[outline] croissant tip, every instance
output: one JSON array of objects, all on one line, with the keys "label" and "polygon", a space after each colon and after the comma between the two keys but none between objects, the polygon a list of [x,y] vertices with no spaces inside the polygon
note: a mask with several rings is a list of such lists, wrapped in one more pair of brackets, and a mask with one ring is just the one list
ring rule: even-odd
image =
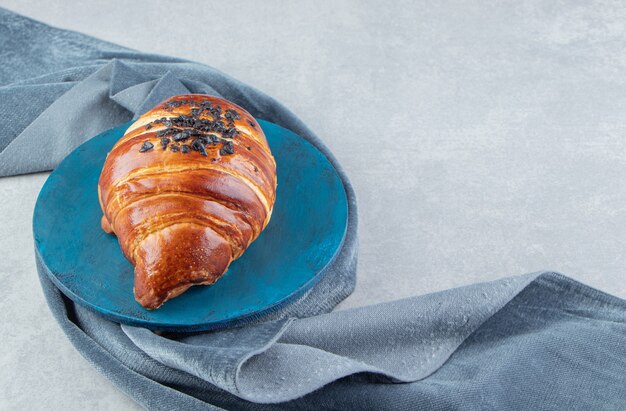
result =
[{"label": "croissant tip", "polygon": [[141,306],[150,311],[155,310],[162,306],[165,300],[158,299],[154,294],[149,292],[147,293],[138,294],[136,287],[133,287],[133,292],[135,299]]}]

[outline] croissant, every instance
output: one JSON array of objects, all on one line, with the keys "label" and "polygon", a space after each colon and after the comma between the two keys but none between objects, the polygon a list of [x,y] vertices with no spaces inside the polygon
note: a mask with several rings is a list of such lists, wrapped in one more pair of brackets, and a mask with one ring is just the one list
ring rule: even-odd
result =
[{"label": "croissant", "polygon": [[276,164],[261,127],[252,116],[239,106],[222,99],[205,95],[192,94],[171,97],[137,119],[108,153],[98,182],[98,193],[103,215],[101,222],[102,229],[117,236],[123,254],[134,266],[134,298],[147,309],[156,309],[166,301],[181,294],[194,285],[215,283],[258,236],[270,220],[276,196]]}]

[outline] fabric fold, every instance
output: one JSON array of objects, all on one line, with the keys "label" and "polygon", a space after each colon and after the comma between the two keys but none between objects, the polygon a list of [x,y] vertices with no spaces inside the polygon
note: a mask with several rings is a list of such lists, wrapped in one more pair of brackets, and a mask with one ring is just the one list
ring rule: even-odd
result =
[{"label": "fabric fold", "polygon": [[[108,63],[97,71],[59,97],[36,118],[12,141],[0,153],[0,175],[24,174],[54,167],[75,148],[87,139],[110,128],[111,124],[121,123],[130,119],[130,113],[109,98],[110,79],[114,63]],[[30,161],[24,161],[24,151],[28,153]]]},{"label": "fabric fold", "polygon": [[365,372],[372,373],[396,382],[412,382],[427,377],[443,365],[463,341],[540,275],[555,275],[551,273],[533,273],[527,275],[459,288],[414,298],[295,320],[291,322],[279,321],[211,333],[198,334],[177,339],[167,339],[140,328],[121,326],[125,333],[137,347],[162,364],[194,375],[243,399],[259,403],[279,403],[301,397],[343,377]]},{"label": "fabric fold", "polygon": [[261,324],[224,330],[219,332],[196,334],[177,340],[162,337],[146,329],[122,325],[122,330],[138,348],[163,365],[189,373],[233,394],[248,400],[254,400],[254,398],[245,398],[237,387],[237,377],[241,366],[250,358],[266,351],[278,340],[288,327],[291,320],[281,320]]},{"label": "fabric fold", "polygon": [[[116,58],[111,60],[111,76],[109,86],[109,97],[114,100],[119,104],[125,106],[125,105],[123,100],[117,100],[118,94],[138,84],[147,82],[153,79],[132,68],[121,60]],[[126,107],[129,111],[133,111],[133,108]]]},{"label": "fabric fold", "polygon": [[163,76],[159,78],[141,103],[133,110],[134,114],[133,119],[136,119],[143,114],[151,109],[156,105],[166,99],[174,95],[187,94],[191,92],[171,71],[167,71]]}]

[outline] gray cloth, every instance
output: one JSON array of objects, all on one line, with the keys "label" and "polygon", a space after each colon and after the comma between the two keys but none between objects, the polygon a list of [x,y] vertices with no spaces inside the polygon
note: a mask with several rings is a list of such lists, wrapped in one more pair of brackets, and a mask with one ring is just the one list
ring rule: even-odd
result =
[{"label": "gray cloth", "polygon": [[535,273],[357,309],[330,312],[354,287],[356,260],[356,202],[350,184],[331,154],[307,127],[275,100],[209,67],[178,59],[136,52],[75,33],[56,29],[0,9],[0,112],[7,126],[0,130],[0,176],[51,169],[85,138],[139,115],[167,96],[191,91],[222,96],[248,109],[253,115],[289,128],[319,147],[339,169],[350,201],[348,236],[338,258],[321,283],[295,303],[257,321],[232,329],[187,335],[159,335],[143,329],[115,324],[65,298],[48,279],[44,266],[37,261],[42,286],[51,311],[71,342],[94,366],[124,392],[148,409],[521,409],[617,409],[626,407],[626,302],[583,285],[554,272]]}]

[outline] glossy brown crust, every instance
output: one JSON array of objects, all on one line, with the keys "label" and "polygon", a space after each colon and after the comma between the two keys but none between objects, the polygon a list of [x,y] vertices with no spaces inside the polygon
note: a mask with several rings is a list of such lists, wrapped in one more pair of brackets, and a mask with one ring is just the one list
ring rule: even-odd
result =
[{"label": "glossy brown crust", "polygon": [[[107,232],[116,234],[124,255],[135,267],[135,299],[145,307],[153,310],[195,284],[212,284],[223,275],[232,261],[240,256],[267,225],[274,205],[276,190],[276,165],[262,130],[254,118],[239,106],[222,99],[204,95],[183,95],[173,97],[160,104],[133,123],[108,154],[99,181],[98,192],[103,213],[102,228]],[[224,113],[228,110],[235,110],[241,118],[231,120],[239,133],[232,139],[234,154],[220,154],[220,144],[206,146],[207,157],[195,150],[185,154],[162,148],[157,132],[168,128],[157,120],[189,115],[204,101],[220,107]],[[155,147],[145,152],[139,151],[146,140]],[[201,113],[198,118],[215,119],[208,113]],[[188,101],[179,107],[173,101]]]}]

